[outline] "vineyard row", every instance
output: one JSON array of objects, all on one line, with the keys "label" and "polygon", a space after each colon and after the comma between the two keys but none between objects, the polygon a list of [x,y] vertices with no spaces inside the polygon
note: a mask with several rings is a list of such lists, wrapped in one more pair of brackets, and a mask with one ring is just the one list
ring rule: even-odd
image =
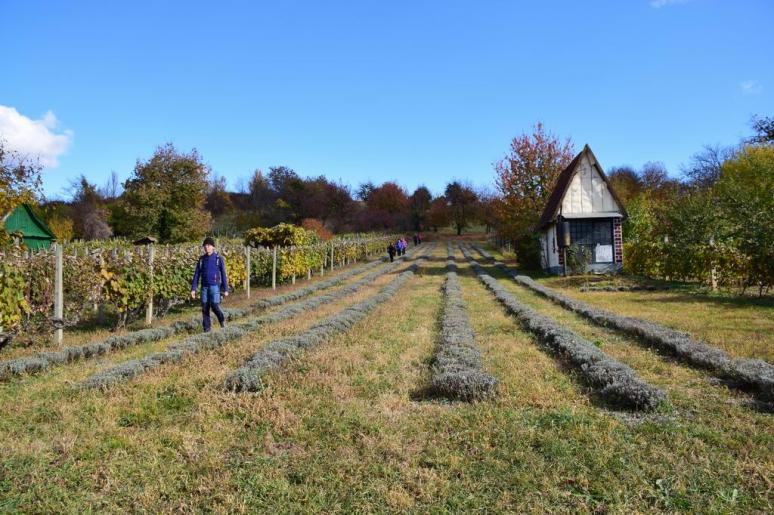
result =
[{"label": "vineyard row", "polygon": [[[31,336],[74,325],[87,318],[101,319],[107,314],[115,317],[115,326],[120,327],[145,312],[148,324],[154,316],[163,316],[171,307],[190,301],[191,279],[201,248],[188,244],[140,247],[75,243],[52,251],[36,253],[5,253],[0,260],[0,334]],[[305,277],[383,252],[395,236],[371,236],[359,238],[342,238],[314,245],[255,249],[234,241],[222,242],[217,249],[225,262],[230,285],[233,289],[246,289],[250,284],[266,286]],[[61,254],[61,262],[57,264],[57,254]]]}]

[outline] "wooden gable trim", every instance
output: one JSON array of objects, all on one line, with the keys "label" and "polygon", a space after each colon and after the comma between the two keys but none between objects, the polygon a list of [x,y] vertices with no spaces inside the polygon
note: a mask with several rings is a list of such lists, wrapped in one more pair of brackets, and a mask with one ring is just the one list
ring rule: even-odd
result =
[{"label": "wooden gable trim", "polygon": [[623,204],[613,188],[597,159],[587,143],[581,151],[560,174],[555,187],[550,196],[546,206],[541,216],[538,229],[543,230],[550,224],[555,222],[557,215],[561,213],[561,209],[565,195],[573,179],[577,173],[578,167],[584,155],[588,156],[592,166],[596,169],[614,200],[618,205],[622,219],[628,218],[628,215]]}]

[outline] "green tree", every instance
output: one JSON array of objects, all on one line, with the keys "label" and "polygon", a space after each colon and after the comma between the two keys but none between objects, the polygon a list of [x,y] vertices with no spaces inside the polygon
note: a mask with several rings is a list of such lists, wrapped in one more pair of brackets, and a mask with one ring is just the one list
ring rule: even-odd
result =
[{"label": "green tree", "polygon": [[163,242],[180,242],[196,240],[204,236],[210,228],[210,215],[204,208],[208,185],[207,181],[209,169],[202,161],[196,149],[187,154],[178,153],[172,144],[167,144],[158,148],[147,162],[138,161],[132,176],[124,184],[124,195],[117,209],[114,209],[111,218],[116,232],[131,237],[140,237],[146,235],[155,235]]},{"label": "green tree", "polygon": [[414,192],[409,199],[410,205],[412,226],[415,231],[421,231],[426,219],[428,210],[430,209],[430,204],[432,200],[432,195],[426,186],[419,186]]},{"label": "green tree", "polygon": [[461,235],[463,229],[469,225],[476,215],[478,207],[478,196],[471,186],[462,184],[458,181],[453,181],[446,186],[444,197],[447,199],[451,219],[457,231],[457,235]]},{"label": "green tree", "polygon": [[774,117],[759,117],[755,116],[752,120],[751,125],[756,134],[750,141],[752,143],[760,143],[764,144],[769,143],[774,143]]},{"label": "green tree", "polygon": [[745,146],[734,158],[726,161],[723,165],[715,192],[716,204],[723,216],[725,232],[724,239],[743,255],[747,264],[746,285],[757,285],[764,287],[774,284],[774,203],[774,145]]}]

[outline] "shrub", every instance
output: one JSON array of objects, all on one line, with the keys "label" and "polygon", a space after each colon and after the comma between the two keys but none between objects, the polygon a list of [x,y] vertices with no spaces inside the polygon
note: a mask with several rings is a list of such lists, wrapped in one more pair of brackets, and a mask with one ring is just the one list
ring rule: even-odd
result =
[{"label": "shrub", "polygon": [[587,268],[591,261],[591,254],[588,247],[576,244],[572,244],[567,250],[566,254],[567,264],[571,274],[576,275],[582,274],[586,272]]}]

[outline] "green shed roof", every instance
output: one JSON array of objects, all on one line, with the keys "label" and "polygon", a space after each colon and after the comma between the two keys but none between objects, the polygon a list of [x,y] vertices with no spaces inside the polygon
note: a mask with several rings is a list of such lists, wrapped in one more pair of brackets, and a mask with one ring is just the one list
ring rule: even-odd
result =
[{"label": "green shed roof", "polygon": [[56,237],[49,227],[34,212],[28,204],[22,204],[16,208],[5,218],[4,223],[7,232],[12,233],[17,231],[22,233],[25,239],[29,238],[47,240],[51,241],[56,239]]}]

